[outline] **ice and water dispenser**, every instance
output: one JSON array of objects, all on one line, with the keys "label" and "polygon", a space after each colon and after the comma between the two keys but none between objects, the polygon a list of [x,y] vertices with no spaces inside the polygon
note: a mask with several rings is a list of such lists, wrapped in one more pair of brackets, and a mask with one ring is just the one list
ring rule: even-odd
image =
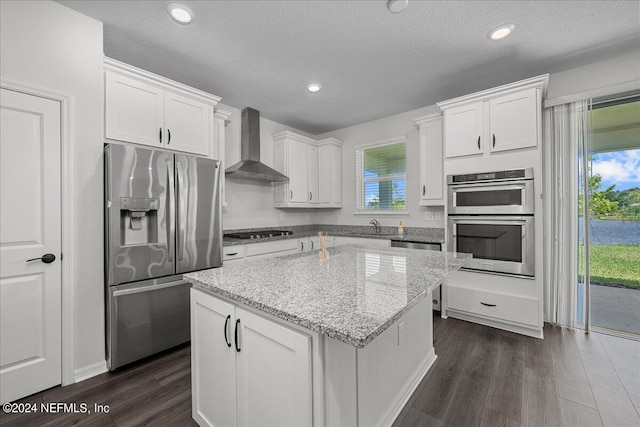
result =
[{"label": "ice and water dispenser", "polygon": [[158,243],[158,215],[159,201],[155,198],[120,198],[120,208],[121,246],[152,244]]}]

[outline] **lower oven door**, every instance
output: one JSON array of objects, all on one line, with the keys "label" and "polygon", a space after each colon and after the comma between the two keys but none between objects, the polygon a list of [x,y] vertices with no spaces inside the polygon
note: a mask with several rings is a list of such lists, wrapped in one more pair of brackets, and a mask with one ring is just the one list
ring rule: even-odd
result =
[{"label": "lower oven door", "polygon": [[186,342],[190,341],[190,283],[182,280],[182,276],[168,277],[109,287],[107,306],[107,360],[109,369],[111,370]]},{"label": "lower oven door", "polygon": [[456,252],[469,253],[473,255],[473,259],[469,261],[465,268],[469,269],[497,273],[533,277],[535,269],[534,236],[534,216],[450,216],[448,220],[449,240],[449,250]]}]

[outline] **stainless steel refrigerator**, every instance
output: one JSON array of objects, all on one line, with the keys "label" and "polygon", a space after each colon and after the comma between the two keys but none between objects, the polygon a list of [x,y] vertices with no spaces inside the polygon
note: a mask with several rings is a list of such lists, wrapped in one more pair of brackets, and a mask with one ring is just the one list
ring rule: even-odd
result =
[{"label": "stainless steel refrigerator", "polygon": [[110,370],[188,341],[190,337],[189,298],[190,284],[182,279],[181,273],[222,266],[222,234],[220,192],[220,161],[123,145],[111,144],[105,147],[105,246],[106,334],[107,363]]}]

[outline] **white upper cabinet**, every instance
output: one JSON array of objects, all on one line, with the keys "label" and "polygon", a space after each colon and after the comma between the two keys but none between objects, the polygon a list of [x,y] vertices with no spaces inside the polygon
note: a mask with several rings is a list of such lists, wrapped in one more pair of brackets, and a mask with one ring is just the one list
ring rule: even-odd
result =
[{"label": "white upper cabinet", "polygon": [[444,141],[446,158],[450,158],[474,155],[489,155],[496,152],[536,147],[541,136],[541,125],[542,93],[548,81],[548,74],[536,77],[450,100],[436,104],[444,111]]},{"label": "white upper cabinet", "polygon": [[322,207],[342,207],[342,154],[341,141],[334,138],[329,138],[320,141],[318,151],[318,196],[319,202]]},{"label": "white upper cabinet", "polygon": [[274,205],[278,208],[312,208],[341,207],[341,142],[333,137],[318,142],[312,139],[289,131],[286,131],[273,136],[274,144],[274,168],[289,177],[289,182],[275,183],[274,198]]},{"label": "white upper cabinet", "polygon": [[318,171],[319,167],[318,162],[318,147],[312,143],[307,146],[307,168],[308,190],[308,202],[311,204],[318,204],[319,200],[318,198],[319,194],[319,182]]},{"label": "white upper cabinet", "polygon": [[444,199],[443,144],[442,114],[435,114],[427,116],[420,117],[415,120],[419,127],[420,143],[420,198],[419,205],[426,206],[439,206],[444,205]]},{"label": "white upper cabinet", "polygon": [[107,71],[105,75],[105,138],[112,139],[163,148],[162,129],[164,125],[164,91],[158,87],[124,75]]},{"label": "white upper cabinet", "polygon": [[291,138],[286,142],[287,159],[287,163],[284,174],[288,176],[290,180],[288,184],[289,189],[288,193],[288,203],[293,204],[297,203],[306,205],[308,202],[308,161],[307,156],[309,152],[306,141]]},{"label": "white upper cabinet", "polygon": [[533,88],[492,99],[489,102],[491,142],[491,152],[502,151],[536,146],[538,137],[537,126],[540,107],[537,94],[537,89]]},{"label": "white upper cabinet", "polygon": [[105,138],[211,157],[218,153],[214,144],[213,110],[220,98],[111,59],[105,59]]},{"label": "white upper cabinet", "polygon": [[166,148],[186,152],[207,156],[211,154],[212,134],[213,107],[202,102],[174,93],[166,91],[165,94],[165,110]]},{"label": "white upper cabinet", "polygon": [[470,104],[452,108],[445,111],[445,115],[446,127],[445,131],[446,135],[445,140],[447,141],[446,148],[446,158],[478,154],[482,154],[483,112],[483,102],[478,102]]}]

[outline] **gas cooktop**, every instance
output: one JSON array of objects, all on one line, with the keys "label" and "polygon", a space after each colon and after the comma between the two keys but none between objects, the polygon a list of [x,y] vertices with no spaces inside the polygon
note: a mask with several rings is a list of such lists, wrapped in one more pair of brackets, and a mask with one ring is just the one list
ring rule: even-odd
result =
[{"label": "gas cooktop", "polygon": [[241,239],[255,239],[272,237],[281,236],[288,236],[294,234],[288,230],[267,230],[265,231],[254,231],[246,232],[232,233],[224,234],[224,237],[236,238]]}]

